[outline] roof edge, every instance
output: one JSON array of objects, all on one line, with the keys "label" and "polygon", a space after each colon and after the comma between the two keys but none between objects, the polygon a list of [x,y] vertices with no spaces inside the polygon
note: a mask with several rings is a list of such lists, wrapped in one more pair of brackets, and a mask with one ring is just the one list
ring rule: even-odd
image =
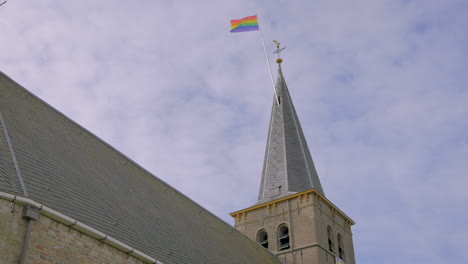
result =
[{"label": "roof edge", "polygon": [[86,133],[93,137],[97,140],[105,145],[135,166],[156,179],[186,200],[191,202],[203,210],[208,214],[214,217],[222,222],[227,226],[237,231],[236,229],[222,219],[193,200],[189,197],[178,190],[143,167],[133,160],[96,135],[79,124],[37,96],[8,76],[4,72],[0,71],[0,76],[4,77],[13,83],[19,88],[23,90],[31,96],[63,117],[74,125],[81,129]]},{"label": "roof edge", "polygon": [[6,140],[14,166],[21,188],[25,197],[29,197],[29,195],[27,191],[26,186],[23,179],[19,165],[17,161],[13,146],[9,136],[7,127],[2,115],[1,110],[0,112],[0,125],[3,129],[3,133]]}]

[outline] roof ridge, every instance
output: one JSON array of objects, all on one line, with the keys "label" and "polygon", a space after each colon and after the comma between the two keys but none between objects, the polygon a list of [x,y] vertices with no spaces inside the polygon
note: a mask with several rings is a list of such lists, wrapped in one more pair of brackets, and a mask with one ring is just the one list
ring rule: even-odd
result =
[{"label": "roof ridge", "polygon": [[[13,164],[14,169],[16,173],[15,177],[16,176],[22,192],[25,197],[29,197],[19,166],[18,162],[17,162],[15,153],[13,147],[12,143],[9,137],[7,128],[1,112],[0,110],[0,124],[1,128],[0,131],[0,135],[5,139],[7,147],[7,151],[3,152],[5,153],[9,153],[9,159],[10,157]],[[0,155],[0,161],[4,161],[3,155]],[[10,185],[14,185],[14,182],[10,182]],[[6,165],[2,162],[2,167]],[[19,187],[15,186],[13,186],[17,188]],[[5,173],[6,175],[6,170]]]},{"label": "roof ridge", "polygon": [[[99,138],[34,95],[2,73],[0,77],[0,108],[18,159],[31,199],[119,240],[166,263],[222,263],[223,256],[210,252],[221,252],[230,259],[238,258],[237,262],[250,263],[280,263],[269,251],[260,248],[239,231],[179,191],[163,181]],[[3,179],[0,165],[0,191],[13,192],[11,187]],[[6,152],[7,144],[0,133],[0,146],[2,152]],[[209,248],[203,246],[206,241],[215,242]],[[15,175],[13,169],[9,175]],[[199,240],[203,243],[192,243]]]},{"label": "roof ridge", "polygon": [[189,197],[178,190],[146,169],[130,158],[99,137],[95,134],[82,126],[78,123],[70,118],[54,107],[46,102],[24,87],[15,81],[7,75],[0,70],[0,75],[6,78],[13,83],[18,87],[26,92],[35,99],[57,113],[77,127],[85,132],[105,145],[118,154],[123,158],[127,160],[135,166],[140,169],[147,174],[153,177],[160,182],[189,201],[195,204],[202,209],[207,213],[215,217],[223,222],[228,226],[234,229],[232,226],[227,223],[221,218],[211,212],[193,200]]}]

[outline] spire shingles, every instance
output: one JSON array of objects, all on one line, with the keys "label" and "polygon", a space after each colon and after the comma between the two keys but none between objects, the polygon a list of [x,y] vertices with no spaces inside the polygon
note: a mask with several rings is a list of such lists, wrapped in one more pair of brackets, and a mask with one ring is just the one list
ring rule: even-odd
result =
[{"label": "spire shingles", "polygon": [[279,106],[275,98],[273,104],[264,162],[260,189],[258,203],[264,203],[296,193],[311,189],[315,189],[321,193],[324,194],[310,153],[298,118],[282,73],[281,66],[279,64],[278,76],[275,89],[279,100]]}]

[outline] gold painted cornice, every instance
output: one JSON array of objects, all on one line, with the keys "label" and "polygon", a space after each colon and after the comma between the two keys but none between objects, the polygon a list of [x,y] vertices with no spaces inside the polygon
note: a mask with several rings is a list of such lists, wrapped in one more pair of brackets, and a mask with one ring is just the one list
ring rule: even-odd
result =
[{"label": "gold painted cornice", "polygon": [[349,226],[355,225],[355,222],[337,207],[330,201],[321,194],[315,189],[311,189],[306,191],[294,194],[265,203],[256,205],[237,211],[230,213],[230,215],[234,218],[240,219],[241,217],[245,218],[248,212],[262,208],[266,207],[269,211],[271,207],[276,208],[276,204],[284,201],[293,199],[297,197],[301,203],[304,200],[309,201],[309,195],[315,196],[318,202],[322,201],[323,202],[330,207],[333,214],[338,214],[348,221],[346,221]]}]

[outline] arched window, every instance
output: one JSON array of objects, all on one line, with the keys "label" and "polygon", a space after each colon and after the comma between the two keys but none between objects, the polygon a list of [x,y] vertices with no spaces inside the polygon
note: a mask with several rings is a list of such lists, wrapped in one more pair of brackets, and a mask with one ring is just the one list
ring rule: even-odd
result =
[{"label": "arched window", "polygon": [[263,247],[268,249],[268,235],[266,231],[264,230],[260,230],[257,234],[257,242]]},{"label": "arched window", "polygon": [[327,229],[328,239],[329,251],[334,252],[334,247],[333,234],[332,230],[330,226],[328,226]]},{"label": "arched window", "polygon": [[338,245],[338,249],[339,257],[342,259],[346,258],[345,257],[344,247],[343,244],[343,240],[340,234],[338,232],[337,239]]},{"label": "arched window", "polygon": [[283,250],[291,248],[290,247],[290,241],[289,230],[287,226],[285,225],[281,225],[278,229],[278,246],[279,250]]}]

